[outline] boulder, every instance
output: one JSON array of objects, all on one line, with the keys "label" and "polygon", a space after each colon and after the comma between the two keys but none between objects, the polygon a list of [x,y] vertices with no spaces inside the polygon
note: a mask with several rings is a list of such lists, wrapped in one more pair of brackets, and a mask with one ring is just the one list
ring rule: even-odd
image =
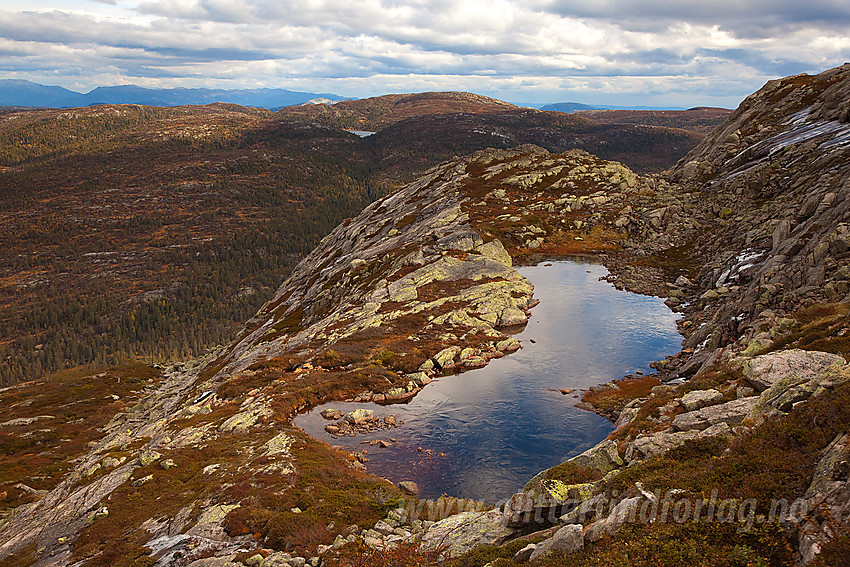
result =
[{"label": "boulder", "polygon": [[569,485],[558,480],[549,479],[531,481],[525,491],[513,495],[504,506],[504,516],[509,527],[521,527],[533,523],[555,523],[560,516],[580,506],[583,502],[592,497],[594,488],[593,483],[575,484]]},{"label": "boulder", "polygon": [[487,365],[487,361],[484,357],[480,356],[473,356],[463,361],[463,367],[472,369],[473,368],[481,368]]},{"label": "boulder", "polygon": [[464,362],[471,359],[477,355],[477,350],[472,347],[466,347],[460,351],[459,358],[461,362]]},{"label": "boulder", "polygon": [[324,419],[329,420],[337,420],[341,418],[345,415],[341,410],[331,409],[326,409],[322,411],[321,410],[320,414]]},{"label": "boulder", "polygon": [[616,442],[609,440],[604,440],[595,446],[568,460],[581,466],[595,469],[605,474],[623,466],[624,463],[619,454]]},{"label": "boulder", "polygon": [[439,521],[432,525],[422,537],[422,548],[426,550],[442,550],[445,557],[457,557],[469,551],[478,545],[487,544],[497,545],[502,543],[513,534],[514,530],[505,526],[504,516],[497,510],[482,512],[464,512]]},{"label": "boulder", "polygon": [[562,527],[554,534],[552,538],[545,540],[538,545],[531,554],[529,559],[533,561],[551,552],[572,553],[582,548],[584,543],[583,536],[583,527],[579,524],[570,524]]},{"label": "boulder", "polygon": [[418,495],[419,491],[418,485],[412,481],[407,480],[399,482],[398,486],[401,491],[406,494],[412,496]]},{"label": "boulder", "polygon": [[850,380],[850,366],[841,359],[826,367],[821,366],[818,372],[793,374],[780,378],[760,394],[754,406],[747,417],[755,421],[783,412],[788,412],[797,404]]},{"label": "boulder", "polygon": [[796,381],[804,381],[812,379],[831,366],[845,364],[844,359],[839,355],[816,351],[808,351],[793,349],[754,357],[743,364],[743,372],[745,377],[758,392],[763,392],[781,380],[789,378]]},{"label": "boulder", "polygon": [[673,428],[677,431],[703,430],[713,425],[724,423],[730,426],[739,425],[747,416],[756,404],[758,398],[753,396],[734,400],[721,404],[677,415],[673,421]]},{"label": "boulder", "polygon": [[454,360],[457,355],[461,352],[461,348],[457,346],[453,346],[442,350],[435,355],[433,359],[437,366],[446,370],[454,368],[455,364]]},{"label": "boulder", "polygon": [[648,458],[663,454],[672,449],[682,445],[689,440],[728,435],[731,431],[730,426],[722,422],[701,431],[695,430],[672,432],[666,431],[637,438],[629,447],[626,452],[626,456],[629,461],[639,458]]},{"label": "boulder", "polygon": [[421,372],[410,373],[406,375],[406,378],[413,382],[416,385],[420,387],[424,386],[430,383],[431,379],[426,372],[420,371]]},{"label": "boulder", "polygon": [[664,432],[637,438],[630,445],[626,455],[629,461],[637,457],[644,458],[648,458],[666,453],[668,451],[683,444],[687,441],[698,437],[698,431],[681,431],[672,433]]},{"label": "boulder", "polygon": [[612,536],[618,528],[626,523],[635,521],[640,507],[644,499],[642,496],[632,497],[621,501],[616,505],[608,516],[595,522],[587,527],[584,533],[584,542],[588,543],[596,541],[607,535]]},{"label": "boulder", "polygon": [[360,425],[365,423],[371,420],[374,416],[373,410],[366,409],[362,408],[359,408],[350,412],[345,415],[345,419],[346,421],[355,425]]},{"label": "boulder", "polygon": [[698,390],[687,393],[680,400],[686,411],[693,411],[708,406],[717,404],[723,399],[723,394],[714,389],[709,389],[707,390]]},{"label": "boulder", "polygon": [[515,338],[511,337],[498,342],[495,345],[496,350],[507,353],[514,352],[520,349],[521,345],[519,340]]}]

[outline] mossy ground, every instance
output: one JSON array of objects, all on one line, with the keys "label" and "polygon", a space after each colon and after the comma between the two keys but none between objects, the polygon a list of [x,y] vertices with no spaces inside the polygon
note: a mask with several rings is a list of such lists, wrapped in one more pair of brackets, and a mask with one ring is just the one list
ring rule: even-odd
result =
[{"label": "mossy ground", "polygon": [[768,513],[771,502],[778,498],[791,501],[803,495],[811,482],[814,469],[823,449],[839,434],[850,431],[850,385],[846,384],[793,409],[787,416],[772,419],[730,441],[718,438],[690,441],[662,456],[651,458],[628,468],[606,483],[606,490],[626,491],[639,480],[650,490],[684,489],[690,493],[706,497],[717,488],[720,498],[756,499],[759,513]]},{"label": "mossy ground", "polygon": [[850,361],[850,303],[830,303],[824,304],[818,303],[802,309],[791,315],[800,325],[790,333],[781,337],[761,353],[792,348],[822,351],[841,355]]},{"label": "mossy ground", "polygon": [[87,452],[91,444],[104,436],[100,429],[118,412],[136,403],[146,389],[154,387],[160,381],[160,371],[142,364],[132,364],[123,367],[106,370],[77,369],[58,372],[38,382],[23,384],[0,393],[0,404],[3,408],[2,421],[40,416],[53,416],[24,426],[7,426],[0,429],[0,495],[0,513],[35,500],[36,496],[16,486],[21,483],[37,490],[51,490],[73,466],[71,460]]}]

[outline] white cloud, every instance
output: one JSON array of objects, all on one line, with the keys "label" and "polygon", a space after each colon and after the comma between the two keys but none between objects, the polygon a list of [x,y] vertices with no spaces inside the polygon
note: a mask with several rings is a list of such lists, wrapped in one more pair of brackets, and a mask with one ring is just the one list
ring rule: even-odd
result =
[{"label": "white cloud", "polygon": [[9,0],[0,0],[0,72],[62,86],[134,83],[146,86],[275,86],[356,96],[419,90],[469,90],[521,101],[552,101],[578,99],[587,102],[694,105],[715,102],[731,106],[771,77],[800,72],[814,72],[850,59],[850,5],[840,0],[812,0],[804,4],[783,0],[695,2],[688,0],[596,0],[306,0],[297,3],[274,0],[148,0],[141,2],[102,0],[31,0],[24,11]]}]

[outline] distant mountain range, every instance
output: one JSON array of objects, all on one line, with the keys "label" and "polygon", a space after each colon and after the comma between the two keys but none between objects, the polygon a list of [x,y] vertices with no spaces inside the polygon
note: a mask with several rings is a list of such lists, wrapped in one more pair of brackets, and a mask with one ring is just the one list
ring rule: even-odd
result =
[{"label": "distant mountain range", "polygon": [[556,111],[570,113],[579,111],[598,110],[685,110],[684,108],[678,107],[661,107],[639,106],[598,105],[591,105],[575,102],[561,102],[550,104],[527,104],[523,105],[546,111]]},{"label": "distant mountain range", "polygon": [[99,87],[87,93],[80,93],[56,86],[47,86],[24,80],[5,79],[0,81],[0,106],[64,108],[69,107],[83,107],[98,104],[137,104],[153,106],[172,106],[206,104],[217,102],[233,103],[241,105],[274,109],[301,104],[317,99],[328,101],[346,100],[346,97],[327,93],[311,93],[269,88],[231,90],[194,88],[151,89],[130,85],[107,87]]},{"label": "distant mountain range", "polygon": [[[152,106],[164,106],[199,105],[220,102],[277,110],[281,108],[312,102],[325,103],[356,99],[328,93],[312,93],[273,88],[239,89],[174,88],[164,89],[153,89],[130,85],[107,87],[98,87],[87,93],[80,93],[56,86],[47,86],[25,80],[11,79],[0,79],[0,107],[28,107],[61,108],[82,107],[100,104],[136,104]],[[580,111],[617,109],[624,110],[685,110],[677,107],[591,105],[577,102],[549,103],[517,103],[517,106],[569,113]]]}]

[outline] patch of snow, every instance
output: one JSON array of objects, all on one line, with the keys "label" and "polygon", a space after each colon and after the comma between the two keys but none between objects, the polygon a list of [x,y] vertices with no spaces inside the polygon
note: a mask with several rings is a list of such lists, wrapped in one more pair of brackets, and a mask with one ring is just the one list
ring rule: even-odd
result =
[{"label": "patch of snow", "polygon": [[746,250],[737,255],[733,263],[729,268],[722,272],[714,286],[719,287],[738,280],[742,272],[757,265],[760,261],[766,255],[765,251]]},{"label": "patch of snow", "polygon": [[790,116],[784,124],[791,128],[785,131],[747,147],[725,162],[726,166],[749,162],[748,156],[758,157],[740,171],[735,172],[728,176],[729,180],[747,171],[757,164],[769,159],[778,152],[794,144],[801,143],[816,138],[824,137],[819,145],[818,150],[834,150],[850,144],[850,124],[843,124],[837,121],[828,121],[824,120],[810,121],[807,118],[811,108],[806,108]]}]

